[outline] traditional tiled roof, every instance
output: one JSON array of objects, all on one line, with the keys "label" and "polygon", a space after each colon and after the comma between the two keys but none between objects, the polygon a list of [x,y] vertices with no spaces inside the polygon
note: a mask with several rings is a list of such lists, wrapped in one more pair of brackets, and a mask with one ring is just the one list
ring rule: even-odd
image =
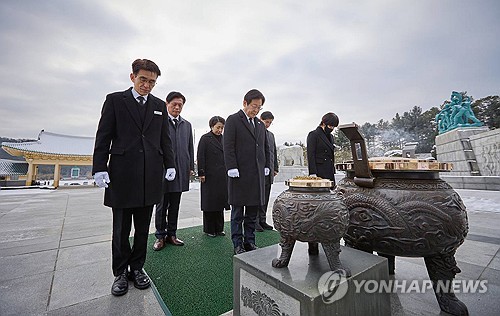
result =
[{"label": "traditional tiled roof", "polygon": [[22,175],[26,175],[28,171],[28,163],[19,161],[3,159],[0,159],[0,176]]},{"label": "traditional tiled roof", "polygon": [[21,153],[34,153],[64,156],[87,156],[91,157],[93,153],[94,142],[95,138],[93,137],[86,137],[65,135],[48,132],[42,130],[39,135],[37,141],[23,142],[19,143],[9,142],[3,142],[2,147],[9,153],[17,156]]},{"label": "traditional tiled roof", "polygon": [[0,159],[13,160],[21,161],[23,162],[26,160],[22,157],[16,156],[13,156],[8,153],[1,147],[0,148]]}]

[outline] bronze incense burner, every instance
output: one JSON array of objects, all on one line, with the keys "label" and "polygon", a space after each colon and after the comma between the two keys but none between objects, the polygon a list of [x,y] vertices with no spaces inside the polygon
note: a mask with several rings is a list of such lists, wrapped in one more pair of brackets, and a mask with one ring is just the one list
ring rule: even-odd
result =
[{"label": "bronze incense burner", "polygon": [[468,315],[467,307],[454,295],[451,282],[460,270],[457,266],[454,255],[458,247],[463,243],[468,231],[468,222],[466,209],[458,193],[453,190],[451,186],[439,178],[439,173],[451,170],[451,165],[434,161],[399,158],[378,158],[368,159],[364,139],[355,124],[346,124],[338,127],[350,139],[353,158],[353,163],[336,164],[337,169],[346,172],[346,177],[340,181],[336,189],[344,195],[344,200],[349,210],[349,225],[344,239],[347,246],[370,252],[375,251],[389,260],[389,273],[394,274],[395,256],[423,257],[440,307],[443,311],[456,315]]},{"label": "bronze incense burner", "polygon": [[280,241],[281,251],[280,257],[273,260],[272,266],[278,268],[287,267],[296,241],[309,242],[309,255],[318,255],[318,243],[321,243],[332,271],[337,271],[350,277],[350,270],[342,264],[339,258],[340,251],[340,240],[346,232],[349,222],[349,212],[340,193],[329,191],[333,183],[329,180],[313,177],[306,177],[302,179],[298,178],[287,181],[289,189],[281,193],[276,199],[273,206],[273,219],[275,227],[280,233],[281,237]]}]

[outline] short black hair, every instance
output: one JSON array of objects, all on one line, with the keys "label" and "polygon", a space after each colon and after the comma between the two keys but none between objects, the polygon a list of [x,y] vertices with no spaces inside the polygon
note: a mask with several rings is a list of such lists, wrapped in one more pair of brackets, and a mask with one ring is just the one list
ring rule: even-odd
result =
[{"label": "short black hair", "polygon": [[219,116],[216,116],[212,117],[209,121],[209,127],[211,128],[216,125],[216,124],[220,122],[221,123],[224,125],[225,125],[225,119]]},{"label": "short black hair", "polygon": [[167,103],[170,103],[173,99],[177,98],[181,98],[183,101],[183,103],[186,103],[186,99],[181,93],[176,91],[173,91],[169,93],[166,98]]},{"label": "short black hair", "polygon": [[159,76],[161,75],[161,72],[159,68],[153,61],[146,59],[136,59],[132,64],[132,71],[134,75],[137,75],[138,73],[141,69],[155,73]]},{"label": "short black hair", "polygon": [[274,118],[273,114],[269,111],[265,111],[261,113],[260,119],[263,120],[271,119],[274,120]]},{"label": "short black hair", "polygon": [[256,89],[252,89],[245,94],[244,99],[247,103],[248,104],[250,104],[252,100],[259,99],[263,100],[262,101],[262,106],[265,102],[265,98],[263,94],[258,90]]},{"label": "short black hair", "polygon": [[334,127],[337,127],[339,123],[339,119],[337,115],[331,112],[329,112],[322,117],[321,123],[323,123],[326,125],[330,125]]}]

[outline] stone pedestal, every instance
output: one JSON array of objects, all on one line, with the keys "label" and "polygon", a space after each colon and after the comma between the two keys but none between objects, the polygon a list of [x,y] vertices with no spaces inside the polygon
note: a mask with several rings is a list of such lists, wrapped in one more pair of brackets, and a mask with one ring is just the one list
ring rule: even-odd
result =
[{"label": "stone pedestal", "polygon": [[486,127],[471,127],[467,128],[460,128],[447,132],[436,137],[436,148],[438,161],[443,162],[449,162],[453,163],[453,171],[439,174],[441,178],[449,183],[454,189],[500,190],[500,130],[490,130]]},{"label": "stone pedestal", "polygon": [[372,280],[380,281],[389,279],[387,264],[387,259],[350,248],[343,247],[340,256],[343,263],[351,269],[352,277],[340,280],[337,290],[332,292],[338,297],[333,300],[322,295],[317,288],[320,278],[331,271],[325,255],[321,248],[319,256],[308,256],[307,243],[297,242],[288,267],[279,269],[271,266],[272,259],[279,256],[280,248],[276,245],[235,256],[233,260],[233,315],[258,315],[259,310],[272,310],[277,315],[391,315],[390,297],[389,293],[367,293],[362,290],[357,294],[354,279],[358,282]]},{"label": "stone pedestal", "polygon": [[453,163],[453,171],[452,171],[443,175],[454,176],[470,176],[481,175],[474,151],[470,143],[470,137],[477,134],[483,133],[488,131],[488,127],[470,127],[466,128],[458,128],[448,132],[438,135],[435,140],[436,144],[437,160],[441,162]]},{"label": "stone pedestal", "polygon": [[473,152],[474,151],[477,162],[482,176],[500,176],[500,129],[494,129],[483,133],[477,134],[470,136],[470,141]]}]

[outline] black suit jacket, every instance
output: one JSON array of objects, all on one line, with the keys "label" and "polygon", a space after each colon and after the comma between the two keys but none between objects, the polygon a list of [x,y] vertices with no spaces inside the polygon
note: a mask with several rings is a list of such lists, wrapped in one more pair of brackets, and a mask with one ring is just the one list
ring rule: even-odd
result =
[{"label": "black suit jacket", "polygon": [[272,171],[269,162],[270,155],[268,139],[265,126],[259,119],[254,117],[255,133],[242,109],[236,113],[231,115],[227,118],[224,130],[224,154],[226,170],[235,169],[239,170],[240,178],[228,178],[228,184],[229,204],[239,206],[253,206],[264,205],[265,195],[265,179],[264,168],[267,167]]},{"label": "black suit jacket", "polygon": [[321,127],[318,127],[307,135],[307,148],[308,166],[309,174],[315,174],[319,177],[332,180],[335,184],[334,172],[335,174],[334,165],[334,155],[333,136],[330,134],[327,135]]},{"label": "black suit jacket", "polygon": [[162,195],[163,168],[174,168],[174,157],[168,127],[168,116],[166,110],[165,102],[150,94],[146,103],[146,111],[143,124],[139,112],[139,105],[133,96],[130,87],[128,90],[107,95],[103,106],[97,131],[93,156],[93,173],[104,171],[108,171],[111,182],[105,192],[104,204],[109,207],[120,208],[127,208],[149,206],[159,202]]}]

